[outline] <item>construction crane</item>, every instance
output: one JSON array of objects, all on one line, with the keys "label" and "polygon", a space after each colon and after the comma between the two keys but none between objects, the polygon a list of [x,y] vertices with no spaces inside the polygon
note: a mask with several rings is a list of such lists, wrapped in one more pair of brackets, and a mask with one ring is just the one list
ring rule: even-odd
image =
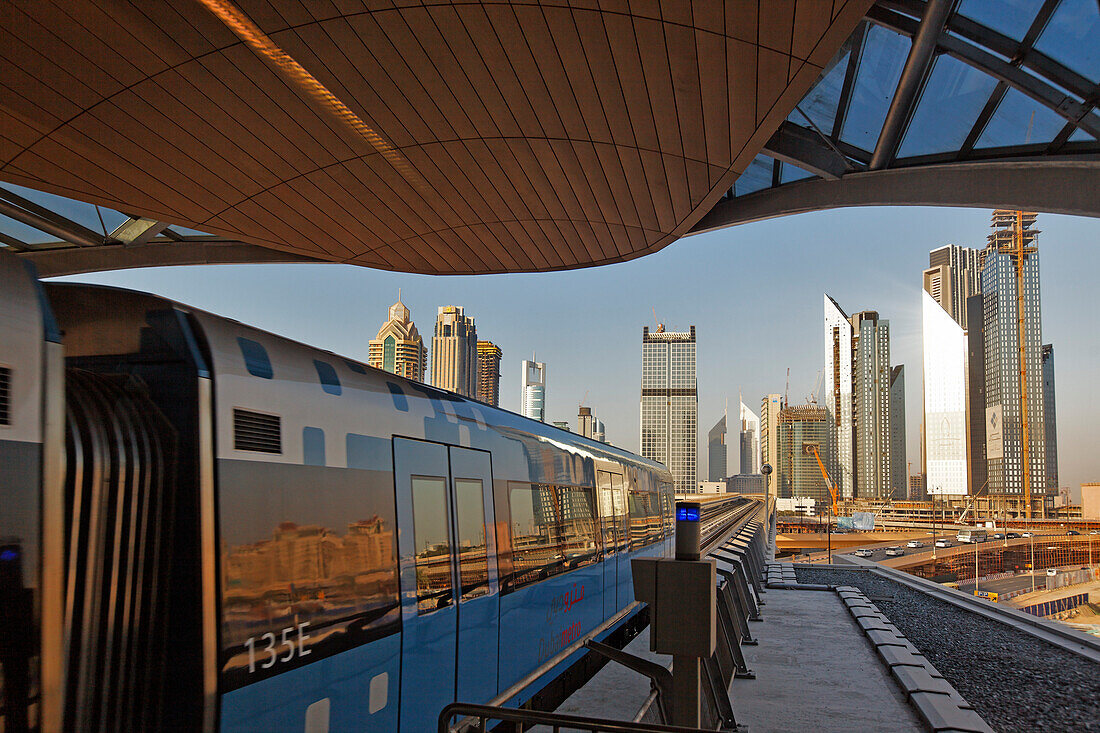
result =
[{"label": "construction crane", "polygon": [[836,488],[829,476],[820,455],[818,442],[805,442],[803,445],[803,453],[809,455],[813,455],[816,459],[820,471],[832,500],[832,511],[834,516],[839,516],[837,501],[837,493]]},{"label": "construction crane", "polygon": [[655,311],[655,307],[652,307],[652,311],[654,320],[656,325],[656,333],[663,333],[665,330],[665,325],[659,322]]}]

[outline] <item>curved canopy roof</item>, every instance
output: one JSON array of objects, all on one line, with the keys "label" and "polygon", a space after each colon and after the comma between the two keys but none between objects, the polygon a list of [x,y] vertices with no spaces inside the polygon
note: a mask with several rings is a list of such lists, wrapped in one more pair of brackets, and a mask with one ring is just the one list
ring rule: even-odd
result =
[{"label": "curved canopy roof", "polygon": [[36,261],[43,275],[149,265],[213,262],[330,261],[433,274],[550,270],[617,262],[654,252],[684,235],[757,219],[836,206],[884,204],[964,205],[1100,215],[1100,11],[1095,0],[789,0],[785,2],[674,3],[502,2],[498,3],[404,2],[322,5],[291,0],[156,0],[134,6],[7,4],[0,13],[0,61],[7,87],[0,105],[0,243]]},{"label": "curved canopy roof", "polygon": [[[153,0],[137,3],[7,3],[0,12],[0,75],[7,87],[0,100],[0,180],[102,206],[153,222],[177,224],[240,243],[227,251],[209,241],[194,247],[158,240],[141,221],[102,249],[104,235],[78,231],[82,251],[38,257],[44,271],[149,264],[162,260],[257,258],[299,258],[436,274],[550,270],[623,261],[661,248],[684,234],[723,195],[858,23],[871,0],[684,2],[558,0],[531,2],[224,0]],[[7,195],[0,213],[18,216],[25,205]],[[65,256],[72,266],[49,266]]]}]

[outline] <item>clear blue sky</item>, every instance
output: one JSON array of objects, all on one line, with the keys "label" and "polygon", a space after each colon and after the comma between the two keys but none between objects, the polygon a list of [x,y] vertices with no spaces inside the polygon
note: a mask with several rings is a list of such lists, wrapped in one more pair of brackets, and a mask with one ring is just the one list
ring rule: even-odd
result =
[{"label": "clear blue sky", "polygon": [[[697,326],[700,453],[700,475],[706,477],[705,433],[721,416],[726,399],[736,420],[738,391],[756,412],[763,393],[783,391],[787,367],[791,372],[791,402],[805,401],[823,367],[822,292],[829,292],[848,313],[872,308],[892,322],[892,363],[906,365],[908,458],[918,472],[921,407],[920,289],[929,250],[947,243],[983,247],[988,230],[989,210],[896,207],[835,210],[753,223],[681,240],[659,253],[623,264],[557,273],[434,278],[337,265],[264,265],[161,268],[86,275],[75,279],[147,290],[363,361],[399,289],[420,331],[429,342],[438,305],[461,305],[476,319],[479,336],[502,347],[501,406],[519,410],[520,361],[535,352],[548,368],[547,421],[567,420],[575,428],[578,403],[583,399],[606,424],[609,441],[631,450],[638,450],[641,328],[653,324],[652,308],[671,331]],[[1100,481],[1100,457],[1095,436],[1100,427],[1097,379],[1100,345],[1095,287],[1100,264],[1100,220],[1043,214],[1039,218],[1044,342],[1055,344],[1060,481],[1078,496],[1081,481]],[[731,449],[730,473],[737,469],[737,454]]]}]

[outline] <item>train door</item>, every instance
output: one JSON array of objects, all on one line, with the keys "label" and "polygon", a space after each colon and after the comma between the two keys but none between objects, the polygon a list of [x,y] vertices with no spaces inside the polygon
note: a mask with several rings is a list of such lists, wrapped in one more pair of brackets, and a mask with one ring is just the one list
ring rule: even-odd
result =
[{"label": "train door", "polygon": [[457,643],[455,700],[482,703],[490,701],[497,694],[497,672],[499,597],[490,454],[486,451],[449,447],[452,488],[456,567],[458,578],[458,636]]},{"label": "train door", "polygon": [[615,516],[616,534],[619,550],[616,557],[617,575],[616,609],[620,609],[634,601],[629,549],[629,515],[626,488],[623,475],[611,474],[612,492]]},{"label": "train door", "polygon": [[411,439],[393,438],[395,478],[400,531],[399,540],[402,598],[401,730],[410,731],[433,730],[440,710],[456,699],[486,702],[495,695],[497,683],[495,662],[497,649],[496,606],[498,599],[494,539],[492,530],[491,471],[488,453]]},{"label": "train door", "polygon": [[[619,569],[620,556],[625,548],[625,534],[623,525],[624,513],[622,494],[622,476],[605,471],[597,471],[597,490],[599,499],[604,557],[603,563],[604,573],[603,583],[604,617],[608,618],[629,601],[618,597],[619,573],[628,571]],[[629,560],[621,560],[625,565]]]}]

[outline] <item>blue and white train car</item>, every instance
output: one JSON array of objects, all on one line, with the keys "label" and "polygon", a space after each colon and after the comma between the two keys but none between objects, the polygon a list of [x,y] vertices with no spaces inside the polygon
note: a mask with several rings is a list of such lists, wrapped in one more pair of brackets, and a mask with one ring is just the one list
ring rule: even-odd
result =
[{"label": "blue and white train car", "polygon": [[631,618],[621,612],[633,603],[629,558],[671,551],[671,474],[659,464],[526,418],[154,296],[109,288],[36,282],[13,258],[0,258],[2,311],[21,315],[0,321],[0,367],[40,405],[34,413],[7,412],[34,439],[23,453],[0,440],[19,481],[0,487],[0,539],[21,574],[4,574],[6,629],[34,629],[34,642],[4,657],[4,729],[183,728],[232,731],[430,731],[441,709],[451,701],[524,703],[581,657],[580,651],[547,666],[582,637],[603,626],[602,639]]}]

